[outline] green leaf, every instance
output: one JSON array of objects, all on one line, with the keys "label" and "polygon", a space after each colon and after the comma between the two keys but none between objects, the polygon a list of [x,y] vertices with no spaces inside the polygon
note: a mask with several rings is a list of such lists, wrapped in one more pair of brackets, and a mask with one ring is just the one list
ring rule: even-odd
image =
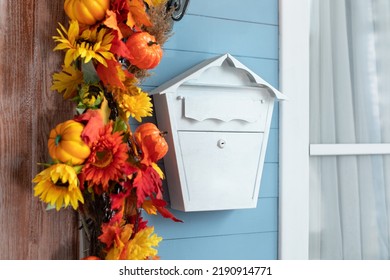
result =
[{"label": "green leaf", "polygon": [[79,107],[77,107],[76,110],[77,114],[81,115],[82,114],[85,112],[86,108],[84,107],[85,108]]},{"label": "green leaf", "polygon": [[122,131],[126,132],[127,130],[127,126],[126,122],[122,119],[121,118],[117,118],[114,124],[113,132]]},{"label": "green leaf", "polygon": [[56,209],[55,205],[49,204],[47,204],[46,211],[48,211]]},{"label": "green leaf", "polygon": [[39,163],[38,161],[37,165],[40,166],[45,166],[43,167],[47,168],[53,165],[54,164],[48,163]]},{"label": "green leaf", "polygon": [[74,169],[77,174],[79,174],[84,166],[85,165],[77,165],[72,167],[74,168]]},{"label": "green leaf", "polygon": [[84,81],[87,84],[91,84],[98,83],[100,80],[98,76],[95,68],[91,59],[88,63],[82,63],[82,69]]}]

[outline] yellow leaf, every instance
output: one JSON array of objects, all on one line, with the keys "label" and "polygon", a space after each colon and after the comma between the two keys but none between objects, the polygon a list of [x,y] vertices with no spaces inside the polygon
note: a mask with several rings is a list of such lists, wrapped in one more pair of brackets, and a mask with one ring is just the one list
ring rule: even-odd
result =
[{"label": "yellow leaf", "polygon": [[158,246],[158,245],[162,238],[158,236],[154,233],[154,227],[146,227],[146,228],[138,232],[135,236],[129,243],[127,247],[126,254],[126,259],[133,260],[144,260],[148,258],[156,256],[158,252],[154,247]]},{"label": "yellow leaf", "polygon": [[158,165],[154,162],[152,162],[151,165],[154,170],[158,173],[160,178],[163,179],[165,178],[163,177],[165,177],[163,172]]},{"label": "yellow leaf", "polygon": [[104,98],[101,104],[101,106],[99,110],[103,120],[104,124],[107,124],[109,122],[109,118],[111,111],[108,105],[108,102],[106,98]]},{"label": "yellow leaf", "polygon": [[153,204],[151,200],[145,200],[142,204],[142,208],[150,215],[157,215],[157,209]]},{"label": "yellow leaf", "polygon": [[62,71],[58,73],[54,73],[53,76],[53,81],[52,85],[50,89],[58,91],[59,93],[63,93],[64,99],[68,99],[74,97],[77,93],[78,86],[82,83],[83,79],[83,75],[81,71],[72,66],[66,67],[63,64],[62,69]]},{"label": "yellow leaf", "polygon": [[166,4],[167,0],[145,0],[145,1],[148,5],[149,7],[161,5]]}]

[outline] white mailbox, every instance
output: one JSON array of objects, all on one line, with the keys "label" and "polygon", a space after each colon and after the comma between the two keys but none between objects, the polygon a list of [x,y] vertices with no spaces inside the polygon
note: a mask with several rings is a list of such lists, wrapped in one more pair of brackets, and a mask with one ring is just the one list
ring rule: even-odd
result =
[{"label": "white mailbox", "polygon": [[254,208],[257,203],[273,109],[275,99],[284,99],[286,97],[228,53],[205,61],[160,86],[152,91],[158,127],[167,132],[166,139],[170,148],[164,159],[165,171],[172,209],[186,211],[197,211]]}]

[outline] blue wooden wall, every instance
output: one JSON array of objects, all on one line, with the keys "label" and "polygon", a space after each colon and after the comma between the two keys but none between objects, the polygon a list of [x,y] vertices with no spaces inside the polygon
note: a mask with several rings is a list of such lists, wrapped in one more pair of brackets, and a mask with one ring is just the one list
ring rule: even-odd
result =
[{"label": "blue wooden wall", "polygon": [[[152,76],[143,82],[144,91],[148,91],[206,59],[226,53],[230,53],[249,68],[278,89],[278,30],[278,0],[191,0],[186,14],[182,20],[175,23],[173,35],[164,47],[164,56],[159,66],[152,71]],[[162,259],[201,259],[208,260],[241,259],[245,260],[254,259],[277,259],[278,212],[278,109],[277,103],[274,112],[259,198],[258,205],[256,209],[185,213],[178,211],[172,212],[185,223],[177,223],[160,217],[148,216],[149,225],[154,225],[156,233],[164,238],[159,247],[159,254]]]}]

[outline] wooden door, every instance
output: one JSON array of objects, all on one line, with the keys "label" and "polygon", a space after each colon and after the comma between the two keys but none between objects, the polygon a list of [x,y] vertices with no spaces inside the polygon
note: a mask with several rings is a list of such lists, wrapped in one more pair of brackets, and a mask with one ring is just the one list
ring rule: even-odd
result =
[{"label": "wooden door", "polygon": [[50,130],[58,123],[68,119],[73,115],[72,104],[63,100],[59,94],[50,90],[52,73],[60,70],[64,53],[52,51],[55,46],[51,36],[56,35],[57,22],[65,23],[66,19],[63,8],[63,0],[0,0],[0,146],[0,259],[78,259],[78,241],[77,216],[71,209],[58,212],[55,210],[45,211],[45,205],[33,196],[32,179],[41,168],[36,163],[48,161],[47,138]]}]

